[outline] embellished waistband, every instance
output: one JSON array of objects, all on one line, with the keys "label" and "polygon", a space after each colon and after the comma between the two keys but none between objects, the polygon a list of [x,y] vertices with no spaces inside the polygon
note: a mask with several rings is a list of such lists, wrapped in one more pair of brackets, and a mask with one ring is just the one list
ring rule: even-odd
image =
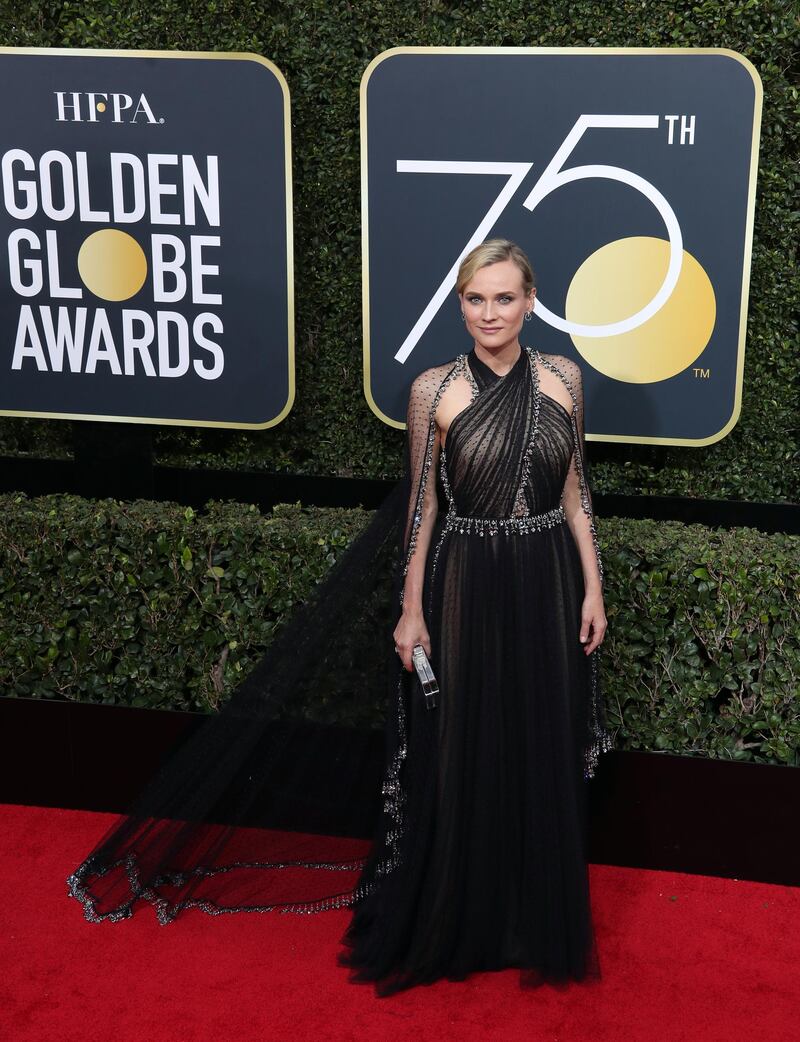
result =
[{"label": "embellished waistband", "polygon": [[564,522],[565,516],[563,505],[559,506],[549,511],[533,515],[493,518],[471,517],[452,514],[447,517],[444,527],[446,531],[456,531],[462,534],[494,535],[507,532],[520,533],[530,533],[552,528]]}]

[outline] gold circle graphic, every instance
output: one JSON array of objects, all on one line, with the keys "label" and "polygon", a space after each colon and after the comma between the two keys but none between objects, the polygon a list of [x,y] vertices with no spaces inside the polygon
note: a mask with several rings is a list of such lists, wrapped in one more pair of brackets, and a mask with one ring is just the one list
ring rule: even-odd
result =
[{"label": "gold circle graphic", "polygon": [[131,235],[115,229],[103,229],[90,234],[80,248],[78,256],[78,268],[81,279],[87,288],[98,297],[110,301],[118,301],[130,299],[143,287],[147,274],[147,261],[143,249]]},{"label": "gold circle graphic", "polygon": [[102,113],[103,111],[104,113],[106,109],[106,105],[104,102],[100,101],[96,106],[98,111]]},{"label": "gold circle graphic", "polygon": [[[709,342],[716,321],[716,302],[713,288],[703,266],[684,249],[678,282],[665,304],[648,320],[634,329],[614,336],[593,338],[572,334],[572,339],[580,355],[597,370],[616,380],[632,383],[653,383],[669,378],[683,371],[697,359]],[[584,324],[601,325],[623,320],[644,308],[659,290],[668,269],[670,248],[668,240],[638,235],[610,242],[591,254],[576,271],[568,290],[565,311],[566,320]]]}]

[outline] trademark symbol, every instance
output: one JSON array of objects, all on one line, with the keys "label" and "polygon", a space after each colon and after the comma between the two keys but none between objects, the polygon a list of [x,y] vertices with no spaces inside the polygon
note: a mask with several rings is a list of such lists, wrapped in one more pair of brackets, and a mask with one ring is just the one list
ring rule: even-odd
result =
[{"label": "trademark symbol", "polygon": [[694,367],[693,371],[695,378],[702,379],[710,379],[710,368]]}]

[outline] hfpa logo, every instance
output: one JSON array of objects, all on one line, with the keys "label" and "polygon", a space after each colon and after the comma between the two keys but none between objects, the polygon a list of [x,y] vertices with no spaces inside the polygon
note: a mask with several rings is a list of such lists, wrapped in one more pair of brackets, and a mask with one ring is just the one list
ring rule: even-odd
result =
[{"label": "hfpa logo", "polygon": [[99,122],[104,119],[114,123],[164,123],[163,117],[157,119],[146,97],[142,92],[135,104],[132,96],[123,93],[87,92],[72,92],[56,91],[57,121],[86,122]]}]

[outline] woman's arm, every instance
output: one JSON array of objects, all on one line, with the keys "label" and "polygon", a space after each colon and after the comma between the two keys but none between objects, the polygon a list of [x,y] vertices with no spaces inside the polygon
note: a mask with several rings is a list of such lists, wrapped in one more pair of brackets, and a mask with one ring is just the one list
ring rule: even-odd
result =
[{"label": "woman's arm", "polygon": [[417,531],[415,549],[408,566],[403,589],[403,613],[422,614],[422,596],[426,561],[434,526],[438,513],[438,501],[435,476],[438,468],[440,445],[437,425],[432,454],[431,465],[422,503],[421,518]]},{"label": "woman's arm", "polygon": [[584,404],[581,371],[577,364],[560,356],[557,366],[573,398],[573,412],[571,418],[573,433],[573,451],[562,495],[562,503],[567,521],[579,552],[584,580],[584,594],[579,638],[587,655],[602,643],[607,627],[603,596],[603,579],[602,562],[595,528],[593,506],[586,473],[586,464],[584,430]]},{"label": "woman's arm", "polygon": [[395,644],[407,670],[413,670],[412,653],[415,644],[421,643],[429,657],[432,653],[428,631],[424,620],[422,598],[427,556],[438,511],[436,484],[439,456],[438,426],[434,417],[434,405],[442,374],[434,367],[418,375],[410,389],[407,416],[406,460],[409,482],[409,496],[404,543],[404,582],[401,594],[402,613],[394,633]]},{"label": "woman's arm", "polygon": [[602,642],[607,626],[603,595],[603,582],[596,553],[591,519],[581,504],[580,483],[573,454],[563,492],[562,501],[566,518],[580,555],[584,581],[584,592],[579,639],[584,645],[584,652],[588,655]]}]

